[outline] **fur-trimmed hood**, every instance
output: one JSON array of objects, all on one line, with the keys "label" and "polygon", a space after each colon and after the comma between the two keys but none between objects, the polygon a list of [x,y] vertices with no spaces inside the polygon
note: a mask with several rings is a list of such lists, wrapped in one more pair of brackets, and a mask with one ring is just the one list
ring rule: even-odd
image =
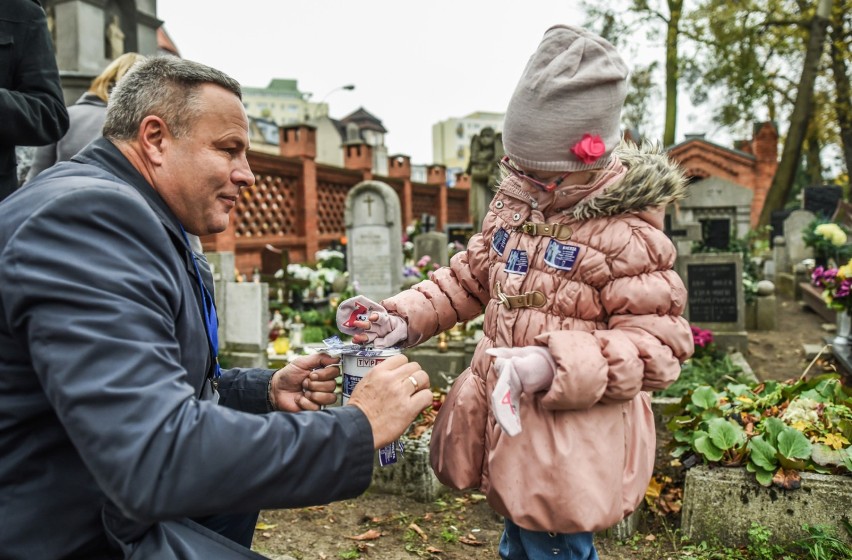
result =
[{"label": "fur-trimmed hood", "polygon": [[[595,185],[566,185],[558,188],[552,193],[547,193],[528,182],[511,175],[504,178],[499,187],[503,191],[528,202],[532,206],[559,210],[580,220],[630,213],[637,213],[665,206],[684,197],[686,193],[686,179],[678,165],[669,159],[661,145],[646,142],[639,146],[631,142],[623,141],[613,153],[613,160],[604,172],[598,175]],[[583,191],[587,193],[578,195],[576,191]]]},{"label": "fur-trimmed hood", "polygon": [[626,167],[625,174],[594,197],[578,203],[572,212],[574,217],[581,219],[615,215],[630,212],[637,212],[667,205],[684,197],[686,193],[686,179],[681,170],[675,163],[671,162],[660,144],[643,143],[641,147],[631,142],[623,142],[613,153]]}]

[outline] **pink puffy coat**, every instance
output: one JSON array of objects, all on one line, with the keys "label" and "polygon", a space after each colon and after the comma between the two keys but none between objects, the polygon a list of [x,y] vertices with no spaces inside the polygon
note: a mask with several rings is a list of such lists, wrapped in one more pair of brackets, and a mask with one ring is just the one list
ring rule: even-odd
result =
[{"label": "pink puffy coat", "polygon": [[[453,488],[481,488],[493,508],[525,529],[566,533],[601,530],[617,523],[641,502],[652,473],[655,454],[655,430],[648,392],[665,388],[679,376],[680,365],[694,350],[689,324],[682,318],[687,292],[673,267],[677,251],[661,229],[664,206],[684,195],[684,182],[680,172],[658,148],[622,145],[606,170],[591,185],[566,185],[548,193],[513,176],[504,178],[483,222],[482,233],[472,237],[466,250],[454,256],[449,267],[438,269],[430,279],[382,302],[388,311],[405,319],[409,327],[405,346],[414,346],[462,321],[478,316],[485,305],[484,337],[476,348],[471,365],[453,384],[432,431],[431,464],[439,480]],[[520,415],[523,432],[513,438],[503,433],[489,409],[489,397],[497,380],[487,348],[520,346],[547,346],[558,368],[549,390],[520,396]]]}]

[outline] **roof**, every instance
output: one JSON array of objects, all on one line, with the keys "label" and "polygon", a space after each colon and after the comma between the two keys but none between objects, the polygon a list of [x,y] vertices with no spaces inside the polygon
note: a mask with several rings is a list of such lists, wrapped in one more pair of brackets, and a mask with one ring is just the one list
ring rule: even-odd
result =
[{"label": "roof", "polygon": [[181,56],[176,46],[166,31],[164,25],[161,25],[157,30],[157,45],[160,50],[178,57]]},{"label": "roof", "polygon": [[754,155],[750,153],[737,149],[726,147],[716,143],[707,140],[701,135],[691,135],[681,142],[670,146],[665,150],[668,152],[672,152],[678,150],[691,143],[705,144],[724,151],[749,159],[755,159]]},{"label": "roof", "polygon": [[387,133],[387,131],[382,124],[381,120],[370,113],[362,107],[340,120],[340,121],[344,126],[350,123],[354,123],[358,125],[360,129],[372,130],[383,133]]}]

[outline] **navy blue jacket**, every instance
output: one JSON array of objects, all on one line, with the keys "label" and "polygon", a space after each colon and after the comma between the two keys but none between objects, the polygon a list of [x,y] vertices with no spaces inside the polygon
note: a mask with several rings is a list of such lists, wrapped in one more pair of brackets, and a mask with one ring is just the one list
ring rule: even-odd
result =
[{"label": "navy blue jacket", "polygon": [[119,534],[136,534],[156,520],[317,504],[357,496],[368,487],[372,473],[373,436],[367,419],[357,407],[340,407],[316,413],[265,413],[269,370],[233,369],[222,372],[220,405],[202,398],[202,389],[210,373],[210,355],[194,270],[174,214],[111,142],[100,138],[69,161],[50,168],[0,204],[0,521],[0,558],[108,558],[114,556],[107,544],[101,516],[105,504],[120,515],[110,528]]},{"label": "navy blue jacket", "polygon": [[0,201],[9,195],[17,186],[15,146],[39,146],[58,141],[69,128],[69,119],[65,106],[55,58],[44,12],[38,3],[32,0],[1,0],[0,5]]}]

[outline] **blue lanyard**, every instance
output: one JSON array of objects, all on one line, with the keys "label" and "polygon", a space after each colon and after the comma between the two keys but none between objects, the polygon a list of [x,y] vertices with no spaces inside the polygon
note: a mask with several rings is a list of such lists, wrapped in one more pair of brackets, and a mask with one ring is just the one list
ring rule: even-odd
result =
[{"label": "blue lanyard", "polygon": [[187,247],[191,256],[202,298],[206,332],[213,358],[214,366],[214,378],[219,378],[221,374],[221,370],[218,360],[218,319],[214,301],[203,282],[198,265],[196,261],[196,256],[190,245],[188,237],[182,225],[179,226],[186,242]]}]

